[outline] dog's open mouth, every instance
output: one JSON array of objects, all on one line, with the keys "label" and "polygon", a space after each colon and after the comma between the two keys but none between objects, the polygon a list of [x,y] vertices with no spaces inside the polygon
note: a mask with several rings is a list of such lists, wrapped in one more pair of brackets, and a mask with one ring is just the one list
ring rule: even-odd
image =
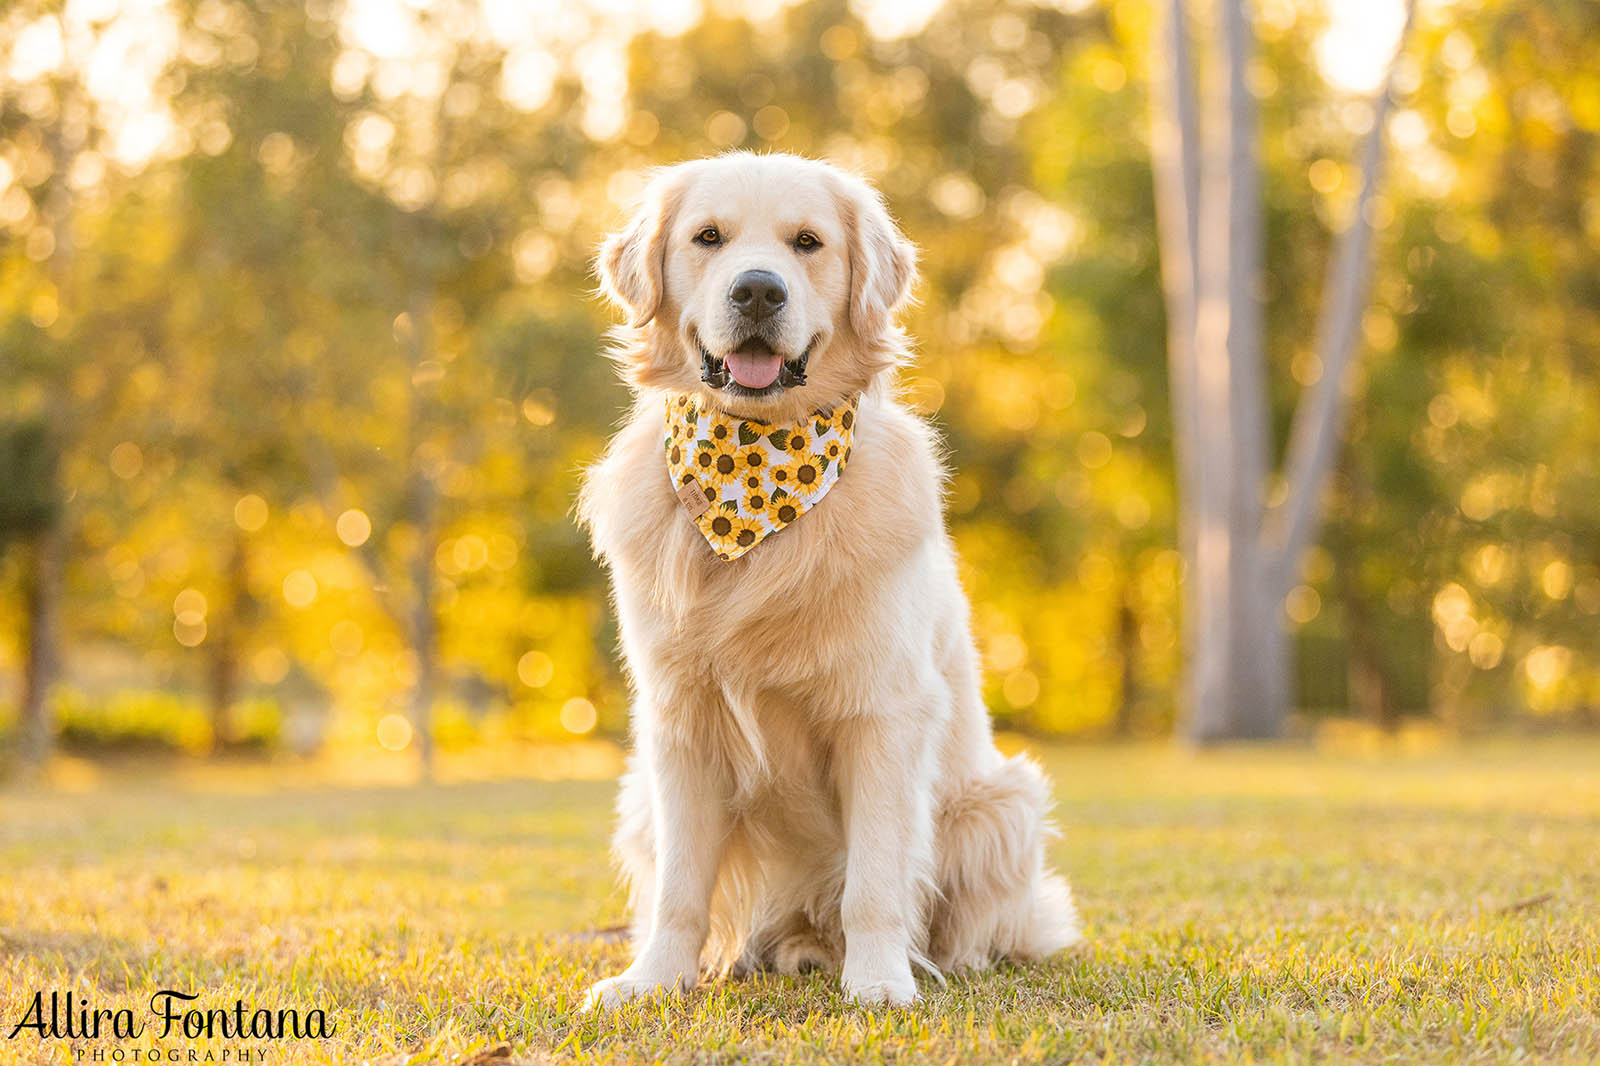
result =
[{"label": "dog's open mouth", "polygon": [[784,359],[765,338],[752,335],[722,358],[712,355],[696,335],[696,341],[702,360],[702,380],[710,386],[747,396],[767,395],[784,389],[802,386],[806,383],[806,366],[816,342],[815,337],[797,359]]},{"label": "dog's open mouth", "polygon": [[783,361],[766,341],[758,337],[751,337],[726,356],[725,364],[732,379],[740,385],[752,389],[764,389],[770,386],[777,380]]}]

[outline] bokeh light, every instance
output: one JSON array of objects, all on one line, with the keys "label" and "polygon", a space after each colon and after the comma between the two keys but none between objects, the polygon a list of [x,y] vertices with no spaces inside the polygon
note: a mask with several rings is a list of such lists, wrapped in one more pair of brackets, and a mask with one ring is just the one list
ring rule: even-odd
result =
[{"label": "bokeh light", "polygon": [[411,744],[413,737],[413,727],[407,718],[399,714],[392,713],[383,716],[378,722],[376,728],[376,737],[379,744],[387,750],[395,752],[403,751]]},{"label": "bokeh light", "polygon": [[358,509],[349,509],[340,514],[336,522],[336,532],[341,542],[350,547],[358,547],[366,543],[372,532],[371,521],[365,513]]},{"label": "bokeh light", "polygon": [[320,588],[314,576],[305,570],[294,570],[285,577],[282,584],[282,593],[285,600],[289,605],[298,608],[309,607],[316,599]]},{"label": "bokeh light", "polygon": [[261,496],[254,494],[247,494],[236,501],[234,509],[234,519],[239,528],[247,532],[256,532],[264,527],[268,519],[269,512],[267,503]]},{"label": "bokeh light", "polygon": [[589,700],[579,697],[567,700],[562,706],[560,713],[560,723],[569,733],[583,735],[592,731],[597,723],[597,710]]},{"label": "bokeh light", "polygon": [[555,665],[551,657],[542,651],[530,650],[520,657],[517,664],[517,674],[522,683],[531,688],[541,688],[548,684],[554,675]]}]

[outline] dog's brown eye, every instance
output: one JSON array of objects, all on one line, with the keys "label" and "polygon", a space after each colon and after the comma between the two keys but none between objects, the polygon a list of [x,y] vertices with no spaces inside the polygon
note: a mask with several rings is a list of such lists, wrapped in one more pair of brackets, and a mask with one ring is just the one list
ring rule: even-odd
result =
[{"label": "dog's brown eye", "polygon": [[808,231],[802,231],[796,238],[794,242],[797,249],[804,252],[809,252],[814,251],[822,246],[820,240],[813,234]]},{"label": "dog's brown eye", "polygon": [[716,246],[721,244],[722,238],[719,230],[714,226],[708,226],[697,232],[693,239],[695,243],[705,246]]}]

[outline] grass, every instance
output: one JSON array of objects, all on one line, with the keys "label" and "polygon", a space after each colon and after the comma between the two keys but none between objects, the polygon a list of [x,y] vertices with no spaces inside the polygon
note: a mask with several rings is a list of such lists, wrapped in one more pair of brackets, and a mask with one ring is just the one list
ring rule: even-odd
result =
[{"label": "grass", "polygon": [[72,775],[46,789],[0,791],[0,1062],[75,1062],[70,1040],[4,1039],[37,990],[73,990],[97,1007],[145,1007],[151,992],[169,987],[202,993],[201,1005],[326,1008],[337,1028],[332,1039],[295,1041],[157,1040],[78,1042],[81,1050],[186,1049],[264,1048],[269,1063],[453,1063],[494,1060],[506,1043],[514,1061],[829,1062],[1600,1062],[1600,742],[1589,738],[1358,755],[1283,749],[1224,751],[1197,756],[1160,748],[1053,748],[1040,752],[1057,784],[1064,833],[1053,858],[1073,879],[1088,926],[1086,948],[1049,965],[928,984],[916,1009],[867,1011],[847,1006],[829,976],[708,984],[681,1003],[633,1005],[604,1018],[575,1012],[586,984],[626,963],[624,947],[569,935],[624,918],[605,853],[610,781],[467,780],[425,787],[337,786],[304,769],[214,768]]}]

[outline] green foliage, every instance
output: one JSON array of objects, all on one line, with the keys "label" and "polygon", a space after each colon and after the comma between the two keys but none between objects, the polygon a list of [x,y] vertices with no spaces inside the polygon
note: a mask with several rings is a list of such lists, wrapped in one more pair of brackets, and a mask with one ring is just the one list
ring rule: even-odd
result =
[{"label": "green foliage", "polygon": [[[70,688],[56,694],[55,718],[63,748],[79,753],[138,752],[164,751],[195,754],[210,752],[216,743],[207,707],[192,699],[168,692],[125,691],[101,699]],[[269,749],[279,746],[282,713],[275,703],[255,698],[235,706],[230,747]]]},{"label": "green foliage", "polygon": [[0,481],[0,549],[10,541],[33,536],[48,526],[59,510],[59,502],[51,493],[55,480],[56,455],[47,427],[37,419],[13,423],[0,423],[0,469],[7,473]]},{"label": "green foliage", "polygon": [[[469,32],[473,7],[400,5],[430,57],[425,69],[365,50],[340,5],[173,5],[183,42],[159,88],[187,142],[143,167],[106,166],[117,131],[77,66],[0,88],[0,388],[10,401],[0,447],[0,528],[21,537],[59,500],[69,554],[62,610],[67,678],[115,658],[131,689],[182,691],[191,702],[266,699],[331,719],[328,737],[366,745],[431,677],[444,739],[461,723],[493,721],[557,736],[570,701],[592,702],[602,731],[621,732],[627,705],[602,578],[569,514],[580,468],[596,455],[628,399],[603,351],[610,316],[592,297],[591,255],[654,165],[732,148],[824,154],[870,175],[923,253],[918,305],[908,318],[919,353],[899,385],[945,437],[953,474],[947,499],[995,714],[1007,726],[1042,733],[1164,733],[1172,724],[1182,648],[1165,344],[1147,131],[1149,5],[1130,0],[1058,7],[952,0],[907,36],[878,39],[843,0],[806,0],[756,22],[714,11],[680,33],[601,33],[554,57],[548,95],[502,92],[520,60],[495,35]],[[1364,324],[1360,394],[1329,500],[1329,527],[1288,607],[1303,636],[1301,705],[1383,717],[1430,711],[1468,728],[1517,716],[1590,721],[1600,700],[1600,486],[1594,462],[1600,413],[1596,155],[1600,132],[1593,4],[1494,0],[1427,15],[1413,37],[1381,206],[1374,305]],[[1347,210],[1364,102],[1328,85],[1314,59],[1324,19],[1315,9],[1276,4],[1258,12],[1262,56],[1250,75],[1262,101],[1273,424],[1280,447],[1298,391],[1319,373],[1308,352],[1331,235]],[[20,670],[26,560],[21,544],[0,555],[0,671]],[[8,27],[55,15],[51,5],[18,5]]]}]

